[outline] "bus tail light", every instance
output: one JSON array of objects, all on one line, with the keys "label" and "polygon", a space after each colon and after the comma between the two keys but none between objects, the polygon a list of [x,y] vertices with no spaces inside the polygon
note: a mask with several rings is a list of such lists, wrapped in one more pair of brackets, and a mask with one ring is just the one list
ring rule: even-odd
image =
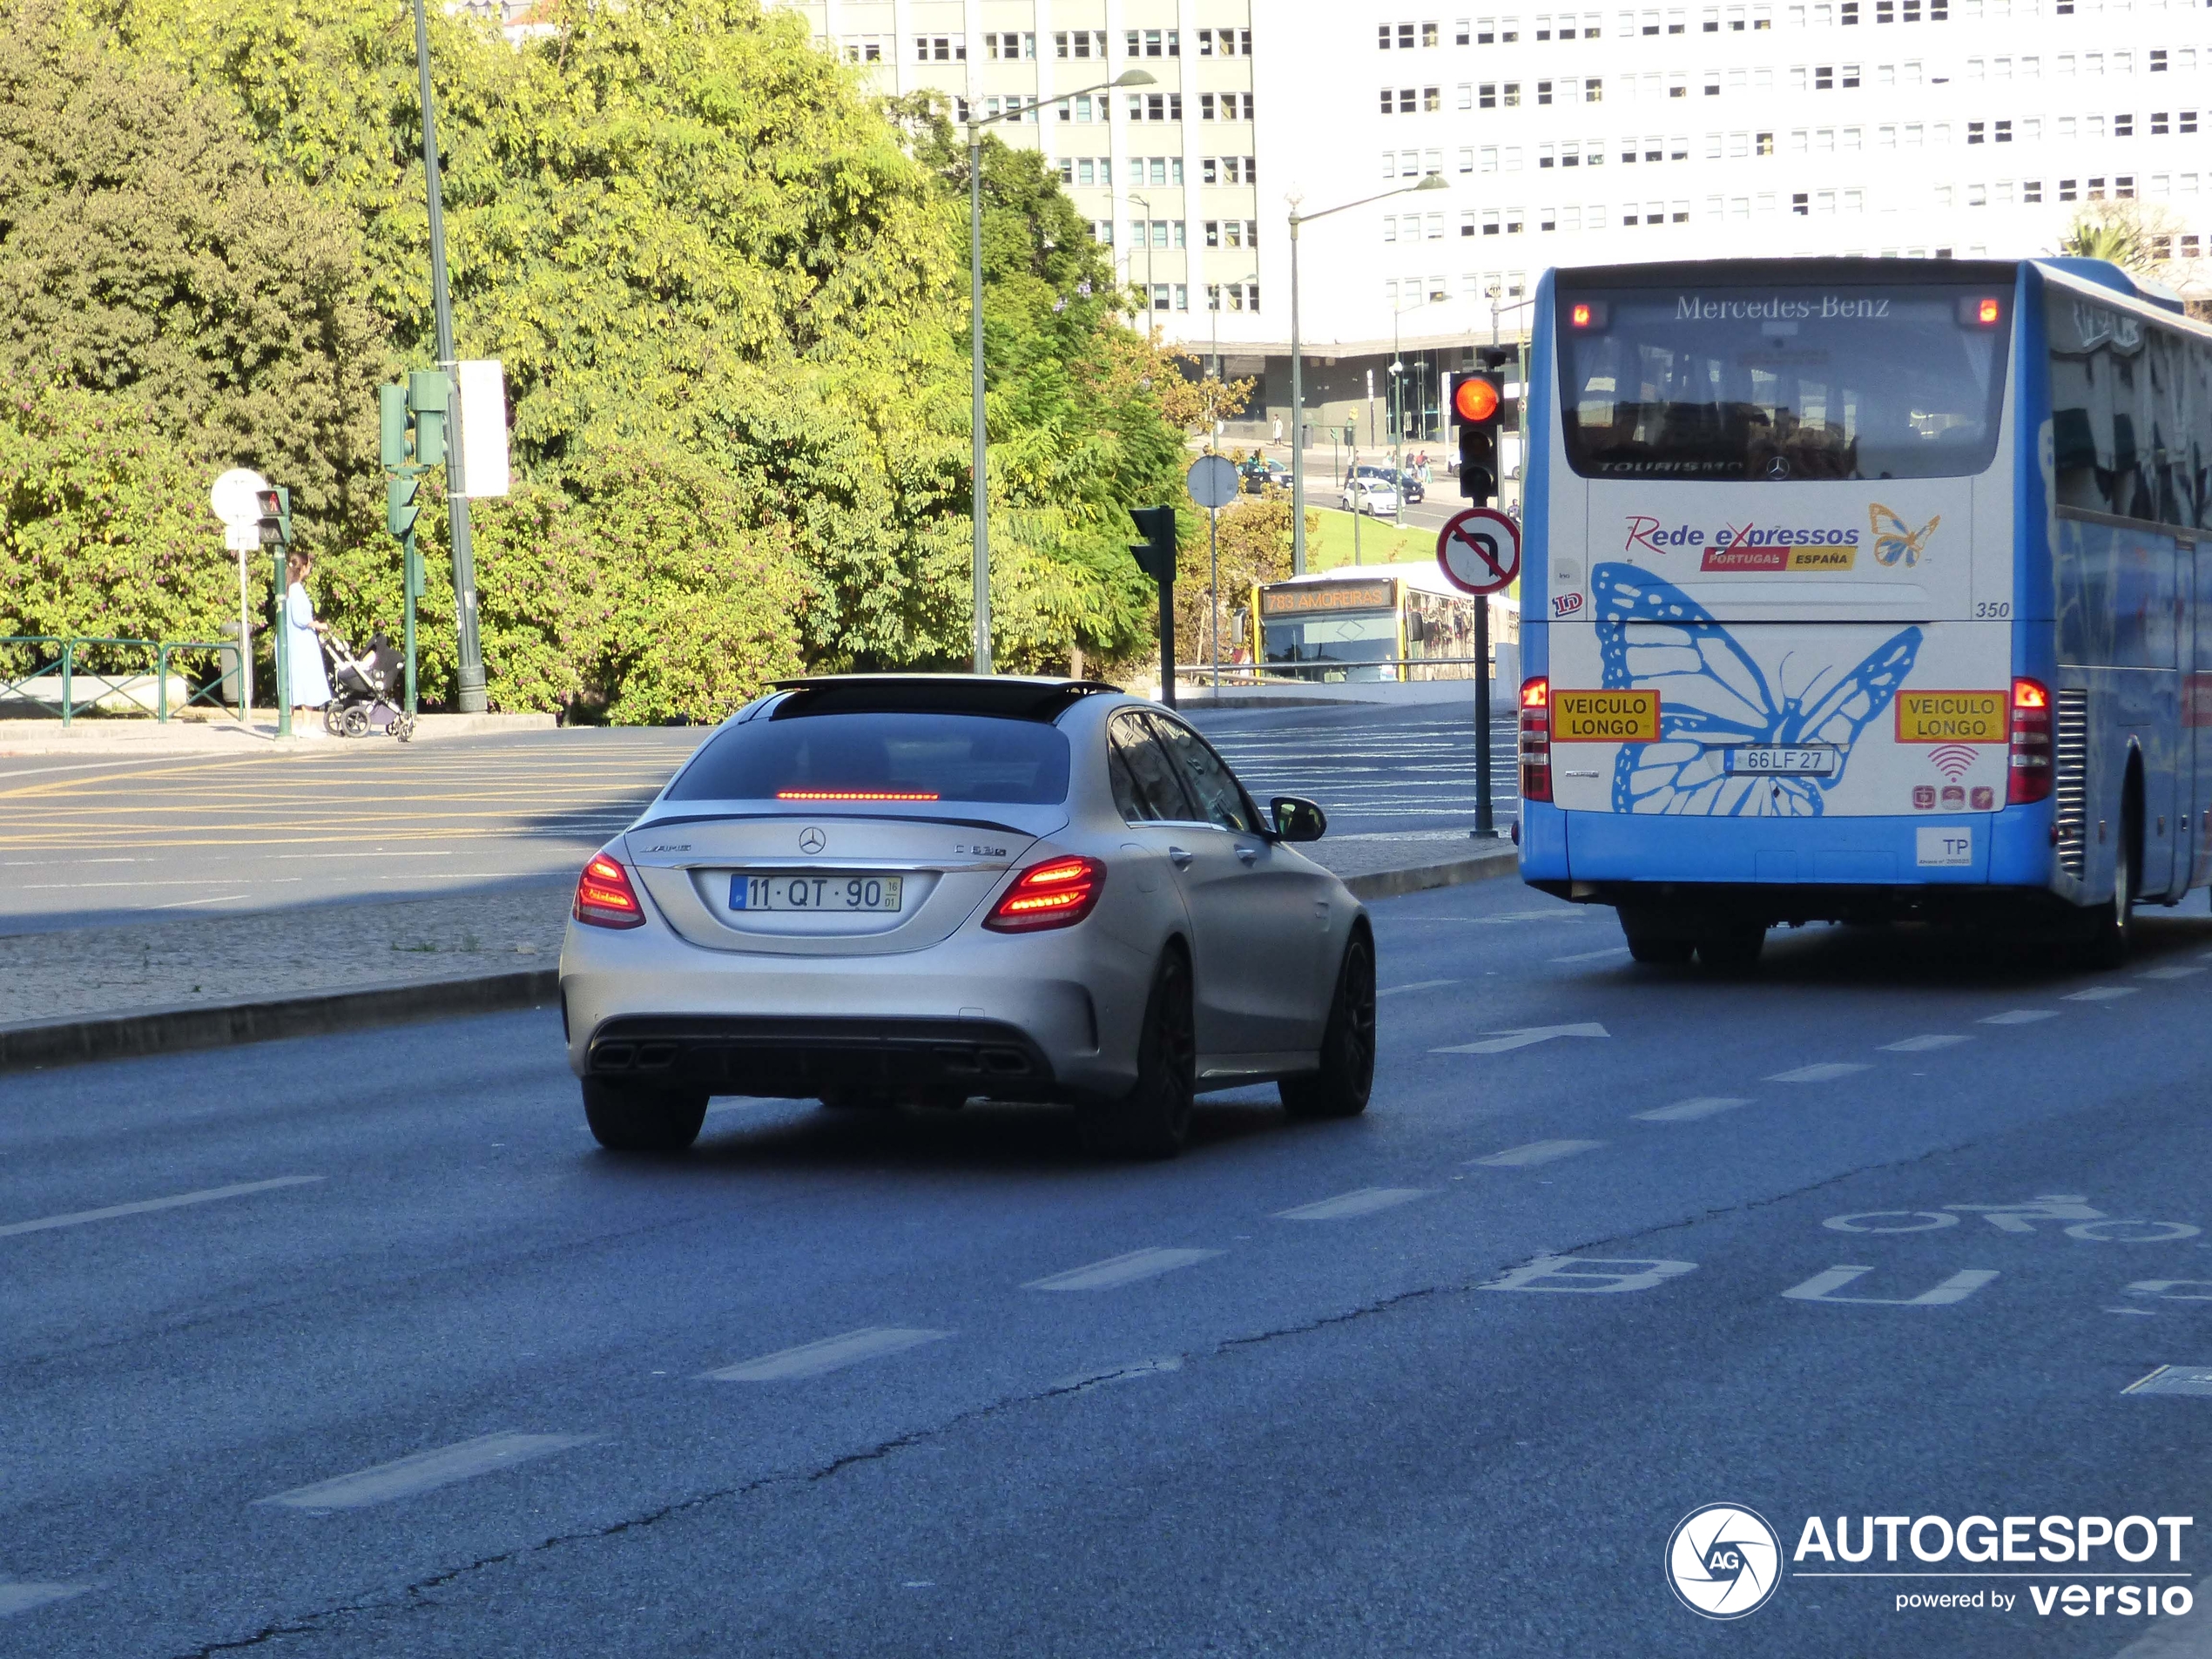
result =
[{"label": "bus tail light", "polygon": [[2033,678],[2020,678],[2013,680],[2010,732],[2007,805],[2021,805],[2042,801],[2051,794],[2053,785],[2053,717],[2051,699],[2047,687]]},{"label": "bus tail light", "polygon": [[1020,873],[982,923],[987,929],[1001,932],[1028,932],[1069,927],[1083,920],[1096,907],[1106,878],[1106,866],[1097,859],[1066,854],[1031,867]]},{"label": "bus tail light", "polygon": [[624,865],[604,853],[594,856],[586,865],[579,879],[574,900],[572,914],[576,921],[589,925],[614,928],[630,928],[643,926],[645,919],[637,894]]},{"label": "bus tail light", "polygon": [[1524,801],[1550,802],[1553,798],[1551,765],[1548,681],[1547,677],[1534,677],[1523,682],[1521,691],[1519,742],[1521,796]]}]

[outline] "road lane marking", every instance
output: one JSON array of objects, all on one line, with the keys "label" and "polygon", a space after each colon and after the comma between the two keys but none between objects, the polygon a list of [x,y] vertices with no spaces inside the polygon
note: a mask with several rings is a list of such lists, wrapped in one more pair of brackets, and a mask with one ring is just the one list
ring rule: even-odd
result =
[{"label": "road lane marking", "polygon": [[1812,1063],[1767,1077],[1764,1081],[1791,1083],[1816,1083],[1832,1081],[1871,1069],[1867,1062],[1826,1062]]},{"label": "road lane marking", "polygon": [[949,1337],[950,1332],[917,1328],[864,1327],[703,1373],[706,1379],[723,1381],[768,1382],[812,1378],[870,1359],[904,1351]]},{"label": "road lane marking", "polygon": [[1581,1023],[1523,1028],[1500,1033],[1474,1042],[1432,1049],[1431,1053],[1487,1055],[1511,1051],[1559,1038],[1607,1038],[1610,1034],[1598,1022]]},{"label": "road lane marking", "polygon": [[1494,925],[1534,920],[1549,920],[1565,921],[1580,921],[1587,919],[1580,913],[1568,908],[1559,911],[1543,910],[1505,913],[1487,916],[1400,916],[1393,919],[1399,922],[1450,923],[1466,925]]},{"label": "road lane marking", "polygon": [[1389,996],[1448,987],[1461,982],[1455,979],[1438,979],[1413,982],[1381,990],[1375,994],[1379,996]]},{"label": "road lane marking", "polygon": [[1980,1018],[1977,1022],[2000,1026],[2020,1025],[2056,1017],[2058,1011],[2041,1009],[2014,1009]]},{"label": "road lane marking", "polygon": [[17,1582],[0,1581],[0,1618],[18,1614],[39,1606],[81,1594],[88,1587],[51,1582]]},{"label": "road lane marking", "polygon": [[1971,1269],[1956,1271],[1932,1288],[1910,1298],[1885,1298],[1837,1295],[1836,1291],[1877,1270],[1867,1264],[1838,1264],[1779,1293],[1784,1298],[1870,1305],[1900,1306],[1935,1306],[1956,1304],[2000,1276],[1996,1271]]},{"label": "road lane marking", "polygon": [[1111,1289],[1174,1271],[1222,1254],[1220,1250],[1151,1248],[1132,1251],[1023,1284],[1022,1289],[1054,1291],[1096,1291]]},{"label": "road lane marking", "polygon": [[1541,1141],[1507,1150],[1482,1157],[1468,1161],[1469,1164],[1493,1167],[1527,1167],[1550,1162],[1598,1148],[1606,1143],[1601,1141],[1556,1139]]},{"label": "road lane marking", "polygon": [[1912,1053],[1933,1051],[1959,1045],[1973,1040],[1970,1035],[1952,1034],[1927,1034],[1879,1046],[1882,1052]]},{"label": "road lane marking", "polygon": [[2137,974],[2138,978],[2153,981],[2173,981],[2198,974],[2206,971],[2203,968],[2186,965],[2170,965],[2143,971]]},{"label": "road lane marking", "polygon": [[361,1508],[417,1495],[454,1483],[601,1439],[598,1435],[543,1434],[497,1432],[258,1500],[256,1503],[314,1511]]},{"label": "road lane marking", "polygon": [[1625,946],[1558,956],[1548,960],[1554,964],[1574,964],[1602,960],[1629,954],[1629,948]]},{"label": "road lane marking", "polygon": [[1431,1190],[1403,1188],[1365,1188],[1276,1213],[1275,1218],[1305,1222],[1338,1221],[1366,1216],[1426,1196]]},{"label": "road lane marking", "polygon": [[2139,988],[2129,986],[2096,986],[2064,995],[2061,1000],[2091,1002],[2114,1000],[2137,994]]},{"label": "road lane marking", "polygon": [[316,1175],[286,1177],[192,1192],[0,1225],[0,1238],[206,1203],[268,1190],[320,1182],[327,1177]]},{"label": "road lane marking", "polygon": [[1754,1103],[1750,1097],[1696,1097],[1630,1116],[1636,1120],[1657,1122],[1678,1122],[1693,1121]]},{"label": "road lane marking", "polygon": [[2122,1391],[2123,1394],[2147,1393],[2164,1393],[2212,1397],[2212,1367],[2163,1365]]}]

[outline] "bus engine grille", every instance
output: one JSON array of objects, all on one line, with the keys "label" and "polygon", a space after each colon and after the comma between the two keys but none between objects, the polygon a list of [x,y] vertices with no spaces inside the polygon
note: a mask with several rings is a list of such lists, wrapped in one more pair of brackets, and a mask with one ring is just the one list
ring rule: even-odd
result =
[{"label": "bus engine grille", "polygon": [[2084,869],[2087,815],[2087,697],[2083,690],[2061,690],[2057,692],[2054,760],[2054,791],[2058,859],[2062,870],[2079,879]]}]

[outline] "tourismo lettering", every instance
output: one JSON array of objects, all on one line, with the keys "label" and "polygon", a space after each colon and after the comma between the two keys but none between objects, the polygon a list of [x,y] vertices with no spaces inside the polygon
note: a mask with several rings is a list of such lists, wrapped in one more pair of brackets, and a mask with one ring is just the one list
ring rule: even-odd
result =
[{"label": "tourismo lettering", "polygon": [[1831,294],[1812,299],[1786,299],[1782,297],[1719,299],[1699,295],[1678,296],[1676,320],[1693,321],[1827,320],[1888,320],[1892,300],[1885,298],[1853,298]]},{"label": "tourismo lettering", "polygon": [[1562,690],[1554,689],[1551,699],[1552,741],[1644,743],[1658,740],[1660,698],[1655,691]]}]

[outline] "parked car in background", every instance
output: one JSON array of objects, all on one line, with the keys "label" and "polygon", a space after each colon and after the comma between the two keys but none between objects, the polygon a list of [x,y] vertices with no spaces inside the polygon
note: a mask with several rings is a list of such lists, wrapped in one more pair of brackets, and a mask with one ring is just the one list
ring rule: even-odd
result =
[{"label": "parked car in background", "polygon": [[1425,501],[1425,486],[1418,472],[1409,467],[1400,471],[1397,481],[1403,500],[1410,504]]},{"label": "parked car in background", "polygon": [[1364,513],[1372,516],[1394,516],[1400,509],[1400,497],[1398,490],[1386,475],[1370,477],[1364,468],[1346,481],[1341,495],[1341,506],[1346,511]]},{"label": "parked car in background", "polygon": [[1243,491],[1257,495],[1270,486],[1289,489],[1291,482],[1290,468],[1270,458],[1256,455],[1247,459],[1239,468]]}]

